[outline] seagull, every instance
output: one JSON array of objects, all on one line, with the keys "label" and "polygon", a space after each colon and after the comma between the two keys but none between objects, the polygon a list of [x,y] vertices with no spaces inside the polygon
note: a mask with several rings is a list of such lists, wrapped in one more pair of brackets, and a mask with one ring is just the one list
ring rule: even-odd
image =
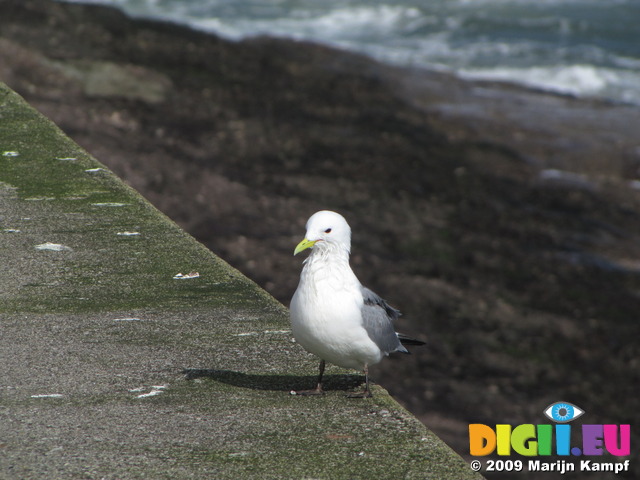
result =
[{"label": "seagull", "polygon": [[336,212],[324,210],[313,214],[307,222],[305,238],[295,248],[294,255],[311,248],[311,254],[305,259],[298,286],[292,298],[290,309],[292,332],[295,339],[304,349],[320,358],[318,382],[315,389],[291,392],[300,395],[323,395],[322,380],[326,361],[344,368],[362,370],[365,375],[365,391],[348,395],[357,398],[366,398],[372,396],[369,384],[368,368],[393,352],[410,353],[402,344],[423,346],[424,342],[410,338],[395,332],[393,323],[401,314],[375,293],[361,284],[349,265],[351,241],[351,229],[344,217]]}]

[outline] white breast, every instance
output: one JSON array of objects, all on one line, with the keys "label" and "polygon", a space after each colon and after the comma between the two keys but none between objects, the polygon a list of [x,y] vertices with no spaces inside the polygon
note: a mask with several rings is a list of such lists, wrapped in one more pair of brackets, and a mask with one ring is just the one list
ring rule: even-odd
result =
[{"label": "white breast", "polygon": [[347,368],[362,369],[365,364],[370,365],[379,362],[383,355],[381,351],[369,337],[362,325],[361,309],[363,305],[361,286],[348,264],[331,262],[321,258],[315,258],[311,255],[302,271],[300,282],[291,302],[291,313],[292,331],[295,339],[305,350],[318,356],[328,362]]}]

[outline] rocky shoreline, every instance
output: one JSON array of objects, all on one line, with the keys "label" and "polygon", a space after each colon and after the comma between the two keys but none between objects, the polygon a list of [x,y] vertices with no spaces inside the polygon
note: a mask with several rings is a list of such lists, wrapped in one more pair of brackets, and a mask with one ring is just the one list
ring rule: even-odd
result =
[{"label": "rocky shoreline", "polygon": [[10,0],[0,3],[0,78],[184,228],[287,305],[296,285],[301,259],[290,256],[308,216],[320,208],[342,211],[354,228],[353,266],[363,281],[404,312],[399,328],[427,339],[429,347],[375,368],[374,378],[460,453],[466,453],[468,423],[545,423],[542,409],[557,399],[572,401],[589,413],[589,423],[633,423],[638,417],[639,329],[635,316],[640,309],[640,152],[637,137],[640,108],[572,98],[491,82],[468,82],[446,74],[389,67],[354,54],[304,42],[262,38],[235,43],[171,24],[129,19],[111,8],[50,2]]}]

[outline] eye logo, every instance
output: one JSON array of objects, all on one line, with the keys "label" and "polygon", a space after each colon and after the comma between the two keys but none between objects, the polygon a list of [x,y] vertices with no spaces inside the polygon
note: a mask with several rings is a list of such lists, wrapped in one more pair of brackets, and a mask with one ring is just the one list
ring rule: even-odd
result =
[{"label": "eye logo", "polygon": [[550,405],[544,410],[544,414],[550,419],[558,423],[567,423],[576,419],[586,412],[575,405],[568,402],[557,402]]}]

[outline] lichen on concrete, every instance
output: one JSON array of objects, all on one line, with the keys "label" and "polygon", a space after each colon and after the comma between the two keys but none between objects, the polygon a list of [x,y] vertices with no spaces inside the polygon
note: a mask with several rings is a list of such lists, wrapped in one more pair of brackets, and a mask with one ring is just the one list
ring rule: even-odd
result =
[{"label": "lichen on concrete", "polygon": [[[332,478],[412,478],[454,479],[477,478],[464,461],[393,400],[382,387],[376,386],[374,399],[358,400],[344,398],[345,389],[356,388],[363,378],[333,367],[328,370],[328,395],[317,398],[292,396],[288,391],[312,384],[317,362],[291,340],[286,309],[240,273],[191,238],[3,85],[0,89],[0,249],[4,275],[0,287],[0,339],[4,371],[0,384],[0,478]],[[191,278],[173,278],[191,272],[199,273]]]}]

